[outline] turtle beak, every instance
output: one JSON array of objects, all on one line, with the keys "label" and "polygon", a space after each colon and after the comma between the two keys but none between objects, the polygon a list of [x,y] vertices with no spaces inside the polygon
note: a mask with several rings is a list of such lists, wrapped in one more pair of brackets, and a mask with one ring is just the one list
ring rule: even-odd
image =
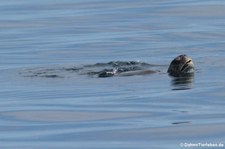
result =
[{"label": "turtle beak", "polygon": [[180,72],[181,70],[181,72],[185,72],[188,73],[186,72],[190,73],[194,72],[194,66],[193,62],[191,58],[187,58],[186,62],[185,62],[181,68]]}]

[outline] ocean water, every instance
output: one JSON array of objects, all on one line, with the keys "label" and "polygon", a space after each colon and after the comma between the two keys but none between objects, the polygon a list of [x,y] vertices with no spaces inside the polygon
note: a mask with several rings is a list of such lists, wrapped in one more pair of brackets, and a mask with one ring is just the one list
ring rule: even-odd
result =
[{"label": "ocean water", "polygon": [[[217,0],[162,0],[158,1],[148,0],[43,0],[37,1],[33,0],[3,0],[0,4],[0,119],[0,149],[59,149],[63,148],[90,149],[170,149],[189,148],[198,145],[199,148],[215,148],[215,145],[221,145],[217,148],[225,148],[225,35],[225,1]],[[133,61],[133,60],[161,66],[159,73],[148,75],[100,78],[63,71],[58,68],[73,68],[79,66],[98,63],[106,63],[110,61]],[[196,67],[195,76],[185,81],[170,77],[166,73],[168,65],[173,58],[181,54],[186,54],[192,58]],[[27,77],[23,75],[31,70],[44,70],[60,74],[65,77]]]}]

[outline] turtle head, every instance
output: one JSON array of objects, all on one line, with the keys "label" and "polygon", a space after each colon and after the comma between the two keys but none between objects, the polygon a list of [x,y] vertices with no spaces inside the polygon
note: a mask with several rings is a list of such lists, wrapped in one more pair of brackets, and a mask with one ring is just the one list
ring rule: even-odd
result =
[{"label": "turtle head", "polygon": [[192,59],[186,55],[180,55],[178,56],[171,62],[167,72],[169,73],[169,75],[176,77],[182,76],[189,75],[194,73],[194,65]]}]

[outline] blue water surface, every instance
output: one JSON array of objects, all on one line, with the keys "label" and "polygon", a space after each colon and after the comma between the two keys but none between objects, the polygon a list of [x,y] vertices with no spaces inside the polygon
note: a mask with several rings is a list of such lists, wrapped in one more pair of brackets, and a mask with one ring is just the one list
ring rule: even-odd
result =
[{"label": "blue water surface", "polygon": [[[145,149],[149,148],[162,149],[175,149],[184,148],[187,144],[212,143],[224,148],[225,142],[225,83],[224,79],[225,65],[225,19],[225,1],[217,0],[181,0],[163,0],[159,1],[145,0],[43,0],[37,1],[33,0],[3,0],[0,4],[0,104],[0,148],[5,149],[9,148],[22,149],[59,149],[63,148],[90,149]],[[66,72],[60,72],[59,68],[79,66],[87,64],[103,63],[116,60],[129,61],[134,60],[162,66],[159,73],[139,76],[100,78]],[[192,57],[196,68],[195,76],[185,83],[180,82],[166,74],[168,65],[173,58],[181,54],[186,54]],[[61,78],[27,77],[23,75],[31,70],[41,70],[50,70],[65,76]],[[211,146],[206,148],[216,148]]]}]

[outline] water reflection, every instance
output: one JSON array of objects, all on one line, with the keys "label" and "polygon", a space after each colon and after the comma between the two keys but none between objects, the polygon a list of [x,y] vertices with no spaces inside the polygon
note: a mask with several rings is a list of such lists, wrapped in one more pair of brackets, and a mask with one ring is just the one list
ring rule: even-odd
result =
[{"label": "water reflection", "polygon": [[190,124],[192,122],[188,121],[181,121],[177,122],[173,122],[170,124],[177,125],[186,124]]},{"label": "water reflection", "polygon": [[173,77],[171,81],[171,86],[172,84],[173,88],[172,90],[185,90],[192,89],[193,84],[194,80],[194,74],[188,74],[190,75],[185,75],[177,77]]}]

